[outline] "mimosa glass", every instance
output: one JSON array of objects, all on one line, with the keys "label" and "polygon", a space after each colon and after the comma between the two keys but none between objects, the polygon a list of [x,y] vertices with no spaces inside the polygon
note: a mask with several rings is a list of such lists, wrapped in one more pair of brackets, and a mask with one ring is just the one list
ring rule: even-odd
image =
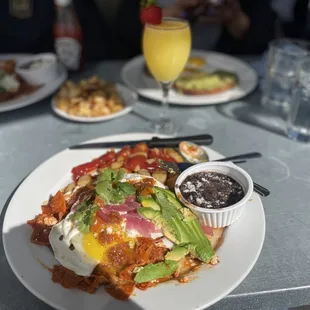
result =
[{"label": "mimosa glass", "polygon": [[163,94],[162,104],[159,116],[151,125],[151,129],[157,133],[168,134],[175,134],[177,130],[177,125],[170,120],[169,111],[168,97],[170,89],[175,80],[179,77],[185,66],[189,57],[191,48],[191,34],[189,25],[187,21],[181,19],[171,18],[163,18],[161,24],[155,25],[149,24],[145,25],[143,37],[143,51],[146,63],[151,73],[161,87]]}]

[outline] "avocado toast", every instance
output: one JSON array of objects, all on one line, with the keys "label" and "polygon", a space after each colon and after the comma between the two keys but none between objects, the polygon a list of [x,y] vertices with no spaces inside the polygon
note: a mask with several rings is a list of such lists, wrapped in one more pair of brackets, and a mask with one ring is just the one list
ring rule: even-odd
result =
[{"label": "avocado toast", "polygon": [[211,73],[202,72],[190,75],[191,76],[182,76],[175,81],[174,87],[176,91],[185,95],[204,95],[217,94],[235,87],[238,83],[238,76],[234,73],[222,70],[217,70]]}]

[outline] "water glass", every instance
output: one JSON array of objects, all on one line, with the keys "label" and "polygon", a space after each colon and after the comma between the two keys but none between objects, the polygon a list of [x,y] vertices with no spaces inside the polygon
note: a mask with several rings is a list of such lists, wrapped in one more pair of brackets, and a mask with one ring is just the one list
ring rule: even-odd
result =
[{"label": "water glass", "polygon": [[296,77],[296,83],[295,83],[289,110],[287,122],[287,133],[290,138],[297,141],[308,142],[310,141],[310,56],[300,62],[298,66]]},{"label": "water glass", "polygon": [[262,104],[268,107],[280,107],[286,110],[289,108],[289,104],[292,96],[292,91],[296,81],[296,69],[299,62],[309,55],[309,44],[306,42],[298,40],[284,39],[278,39],[271,42],[269,46],[268,59],[268,65],[263,87],[263,91]]}]

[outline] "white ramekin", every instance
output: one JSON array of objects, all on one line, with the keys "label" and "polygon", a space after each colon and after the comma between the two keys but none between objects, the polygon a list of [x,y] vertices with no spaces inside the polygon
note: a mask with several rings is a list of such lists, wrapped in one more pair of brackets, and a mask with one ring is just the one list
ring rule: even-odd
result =
[{"label": "white ramekin", "polygon": [[[32,85],[42,85],[54,80],[58,77],[58,67],[57,58],[55,54],[51,53],[44,53],[40,54],[28,57],[21,61],[19,61],[16,67],[16,73],[20,75],[25,81]],[[48,60],[49,63],[37,68],[23,68],[23,66],[29,63],[38,60]]]},{"label": "white ramekin", "polygon": [[[180,175],[176,181],[175,186],[175,193],[185,206],[189,207],[192,211],[199,219],[203,224],[213,228],[224,227],[231,225],[239,219],[245,207],[253,192],[253,182],[249,174],[241,168],[230,162],[208,162],[195,165],[187,169],[182,173]],[[231,177],[241,185],[245,193],[244,198],[235,204],[221,209],[211,209],[198,207],[185,200],[182,195],[179,188],[180,186],[187,176],[204,171],[216,172],[225,174]]]}]

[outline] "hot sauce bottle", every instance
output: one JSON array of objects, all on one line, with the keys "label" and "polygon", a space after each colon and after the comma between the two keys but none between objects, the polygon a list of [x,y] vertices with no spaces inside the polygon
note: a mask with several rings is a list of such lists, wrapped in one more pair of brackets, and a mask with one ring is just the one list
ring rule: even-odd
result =
[{"label": "hot sauce bottle", "polygon": [[72,0],[54,0],[55,7],[56,11],[56,19],[54,25],[54,38],[55,50],[58,57],[63,64],[71,71],[78,71],[83,69],[83,50],[82,29],[72,2]]}]

